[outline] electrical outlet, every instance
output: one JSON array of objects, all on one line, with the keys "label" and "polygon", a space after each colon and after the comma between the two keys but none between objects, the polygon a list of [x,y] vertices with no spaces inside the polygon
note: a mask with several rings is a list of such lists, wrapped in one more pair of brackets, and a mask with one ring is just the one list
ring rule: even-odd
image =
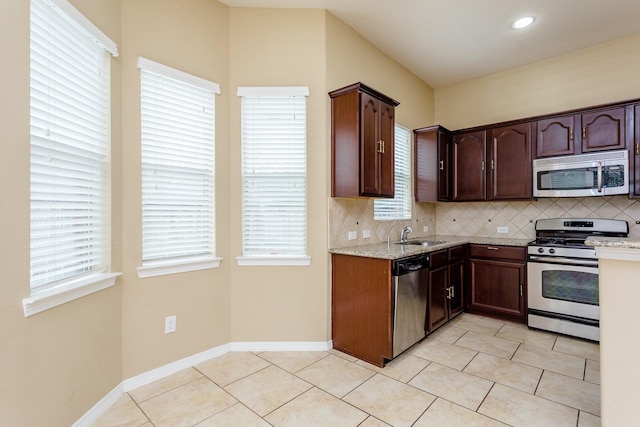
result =
[{"label": "electrical outlet", "polygon": [[429,227],[430,226],[427,225],[423,226],[423,232],[425,232],[425,233],[429,231]]},{"label": "electrical outlet", "polygon": [[508,233],[508,227],[504,226],[505,227],[497,227],[497,233],[501,233],[504,234]]},{"label": "electrical outlet", "polygon": [[165,334],[167,334],[172,333],[176,331],[176,315],[171,315],[173,316],[167,316],[165,319]]},{"label": "electrical outlet", "polygon": [[355,240],[357,237],[357,232],[355,231],[349,231],[348,234],[348,240]]},{"label": "electrical outlet", "polygon": [[371,237],[371,231],[369,230],[363,230],[362,233],[362,237],[365,239],[367,239]]}]

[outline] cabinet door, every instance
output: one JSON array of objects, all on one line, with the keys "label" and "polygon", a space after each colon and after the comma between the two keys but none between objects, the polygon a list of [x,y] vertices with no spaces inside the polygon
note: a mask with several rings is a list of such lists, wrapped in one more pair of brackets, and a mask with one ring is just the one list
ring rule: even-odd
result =
[{"label": "cabinet door", "polygon": [[427,331],[431,333],[440,326],[448,321],[447,298],[447,289],[449,281],[448,276],[448,265],[438,268],[429,270],[429,290]]},{"label": "cabinet door", "polygon": [[394,167],[395,163],[394,152],[394,107],[383,102],[380,102],[379,135],[379,139],[381,143],[379,165],[379,195],[386,197],[394,197],[395,189],[395,171]]},{"label": "cabinet door", "polygon": [[588,152],[626,148],[625,129],[625,107],[618,108],[581,114],[582,132],[582,152]]},{"label": "cabinet door", "polygon": [[634,138],[632,143],[631,152],[630,167],[632,168],[632,172],[630,186],[630,197],[640,197],[640,104],[635,106],[634,117]]},{"label": "cabinet door", "polygon": [[438,173],[437,185],[438,191],[438,200],[443,201],[447,201],[451,199],[451,191],[450,154],[451,138],[449,134],[439,131],[438,136],[437,152],[438,164],[437,163]]},{"label": "cabinet door", "polygon": [[460,261],[451,264],[449,267],[449,285],[451,288],[449,295],[449,318],[451,318],[464,310],[464,301],[463,297],[464,287],[464,261]]},{"label": "cabinet door", "polygon": [[575,154],[575,115],[549,118],[536,122],[536,157],[541,157],[567,155]]},{"label": "cabinet door", "polygon": [[489,159],[489,190],[488,199],[493,200],[516,199],[529,199],[533,198],[532,185],[531,123],[522,123],[517,125],[492,129]]},{"label": "cabinet door", "polygon": [[425,130],[414,130],[414,197],[416,202],[430,202],[437,201],[438,174],[435,159],[437,158],[438,142],[438,130],[433,128]]},{"label": "cabinet door", "polygon": [[380,116],[380,101],[365,93],[361,93],[361,133],[360,150],[361,154],[360,169],[360,191],[361,195],[378,195],[380,191],[379,168],[380,170],[380,146],[379,142]]},{"label": "cabinet door", "polygon": [[473,132],[458,134],[453,137],[452,146],[452,164],[453,168],[452,173],[452,199],[456,201],[471,200],[485,200],[486,196],[485,174],[486,156],[486,131]]},{"label": "cabinet door", "polygon": [[497,315],[521,322],[525,322],[525,301],[524,297],[525,267],[524,263],[515,263],[502,261],[475,259],[470,259],[470,285],[469,308],[478,311]]}]

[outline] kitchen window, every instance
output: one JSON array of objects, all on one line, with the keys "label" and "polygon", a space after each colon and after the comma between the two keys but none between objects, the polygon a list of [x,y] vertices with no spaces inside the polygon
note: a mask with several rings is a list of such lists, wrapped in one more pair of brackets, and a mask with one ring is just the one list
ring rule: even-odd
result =
[{"label": "kitchen window", "polygon": [[380,220],[385,221],[411,219],[412,196],[411,191],[411,141],[410,137],[411,133],[409,129],[400,125],[396,124],[394,128],[394,153],[395,165],[394,169],[395,173],[395,196],[391,199],[386,199],[380,198],[374,200],[374,220]]},{"label": "kitchen window", "polygon": [[309,265],[310,259],[307,254],[306,115],[306,98],[309,94],[308,87],[240,87],[237,95],[241,97],[242,191],[242,256],[237,257],[238,265]]},{"label": "kitchen window", "polygon": [[66,0],[31,0],[30,5],[30,281],[31,295],[23,300],[25,317],[114,285],[118,273],[110,273],[110,56],[117,56],[117,46]]},{"label": "kitchen window", "polygon": [[214,177],[215,95],[220,93],[219,85],[173,68],[139,57],[141,88],[142,235],[142,266],[137,269],[140,278],[218,267],[221,259],[215,256],[215,181]]}]

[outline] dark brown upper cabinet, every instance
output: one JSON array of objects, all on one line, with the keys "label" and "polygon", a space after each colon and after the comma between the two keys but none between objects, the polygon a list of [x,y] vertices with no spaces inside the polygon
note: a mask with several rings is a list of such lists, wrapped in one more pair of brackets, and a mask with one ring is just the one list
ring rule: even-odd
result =
[{"label": "dark brown upper cabinet", "polygon": [[579,112],[575,114],[548,118],[536,121],[536,157],[544,157],[569,155],[609,150],[626,149],[626,134],[629,118],[625,106]]},{"label": "dark brown upper cabinet", "polygon": [[491,140],[488,161],[488,200],[502,200],[529,199],[533,198],[532,183],[532,159],[531,122],[490,129]]},{"label": "dark brown upper cabinet", "polygon": [[414,130],[414,197],[416,202],[434,202],[440,200],[450,200],[451,179],[449,155],[450,154],[451,136],[448,130],[440,126],[433,126]]},{"label": "dark brown upper cabinet", "polygon": [[508,126],[493,128],[486,130],[454,134],[452,144],[452,164],[453,168],[452,201],[510,200],[532,199],[532,157],[531,124],[527,122]]},{"label": "dark brown upper cabinet", "polygon": [[356,83],[330,92],[332,112],[332,197],[394,197],[394,141],[395,107],[400,103],[361,83]]},{"label": "dark brown upper cabinet", "polygon": [[452,179],[451,199],[454,201],[463,201],[486,200],[486,130],[480,131],[466,132],[455,134],[452,139],[451,155]]}]

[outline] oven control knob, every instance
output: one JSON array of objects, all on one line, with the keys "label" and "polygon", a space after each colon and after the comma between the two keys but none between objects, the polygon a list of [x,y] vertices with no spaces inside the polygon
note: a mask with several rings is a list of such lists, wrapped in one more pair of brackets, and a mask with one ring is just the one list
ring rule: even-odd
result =
[{"label": "oven control knob", "polygon": [[556,252],[554,248],[550,248],[549,251],[550,254],[554,254]]},{"label": "oven control knob", "polygon": [[541,253],[545,252],[544,251],[544,248],[540,247],[539,249],[538,247],[538,252]]}]

